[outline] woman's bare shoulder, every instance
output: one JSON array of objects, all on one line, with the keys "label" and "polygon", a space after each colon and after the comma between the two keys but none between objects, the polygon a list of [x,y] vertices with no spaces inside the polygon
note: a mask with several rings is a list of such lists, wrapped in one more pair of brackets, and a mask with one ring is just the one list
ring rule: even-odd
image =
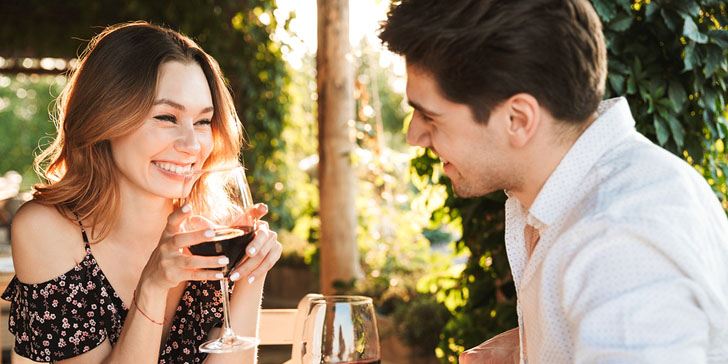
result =
[{"label": "woman's bare shoulder", "polygon": [[16,275],[21,282],[28,283],[39,283],[47,281],[69,271],[83,258],[84,246],[80,228],[74,221],[70,220],[61,214],[56,207],[41,204],[34,201],[29,201],[18,210],[13,219],[11,229],[11,242],[13,259]]}]

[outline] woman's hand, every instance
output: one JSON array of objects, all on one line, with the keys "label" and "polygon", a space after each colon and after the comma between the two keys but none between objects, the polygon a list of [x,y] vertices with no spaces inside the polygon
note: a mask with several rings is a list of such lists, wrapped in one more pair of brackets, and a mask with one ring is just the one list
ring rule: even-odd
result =
[{"label": "woman's hand", "polygon": [[[223,255],[217,256],[199,256],[188,254],[186,247],[207,241],[214,236],[214,232],[208,228],[203,228],[187,232],[181,232],[181,225],[190,215],[191,209],[188,204],[170,213],[167,223],[158,245],[151,255],[142,273],[140,282],[166,291],[184,281],[218,280],[222,278],[221,268],[228,264],[228,258]],[[203,268],[215,268],[215,270],[209,270]]]},{"label": "woman's hand", "polygon": [[[282,251],[282,246],[277,239],[277,233],[270,230],[267,222],[258,220],[255,237],[248,246],[246,251],[247,259],[245,259],[234,268],[230,276],[231,281],[236,281],[243,277],[249,285],[262,277],[269,271],[280,258]],[[263,216],[269,211],[265,204],[257,204],[249,213],[256,220]]]}]

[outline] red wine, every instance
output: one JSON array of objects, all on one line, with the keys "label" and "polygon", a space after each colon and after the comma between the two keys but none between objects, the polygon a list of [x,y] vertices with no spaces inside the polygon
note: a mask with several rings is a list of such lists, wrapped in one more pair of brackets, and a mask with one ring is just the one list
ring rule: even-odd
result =
[{"label": "red wine", "polygon": [[225,255],[229,260],[229,264],[222,270],[226,275],[245,257],[248,244],[253,240],[255,233],[252,226],[234,226],[236,227],[214,229],[215,235],[211,241],[190,246],[189,249],[192,254],[203,256],[212,256]]}]

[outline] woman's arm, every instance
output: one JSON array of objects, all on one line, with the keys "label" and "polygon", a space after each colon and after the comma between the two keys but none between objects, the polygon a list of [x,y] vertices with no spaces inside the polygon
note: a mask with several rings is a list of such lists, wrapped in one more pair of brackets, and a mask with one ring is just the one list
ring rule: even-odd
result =
[{"label": "woman's arm", "polygon": [[180,226],[190,213],[190,209],[186,206],[174,211],[168,218],[167,224],[157,247],[152,253],[142,273],[135,292],[135,297],[129,308],[129,312],[119,340],[103,363],[157,363],[163,331],[163,323],[169,290],[187,281],[214,280],[220,275],[219,271],[202,268],[222,268],[227,262],[219,262],[220,256],[203,257],[186,254],[182,251],[191,245],[208,240],[213,231],[203,230],[180,233]]}]

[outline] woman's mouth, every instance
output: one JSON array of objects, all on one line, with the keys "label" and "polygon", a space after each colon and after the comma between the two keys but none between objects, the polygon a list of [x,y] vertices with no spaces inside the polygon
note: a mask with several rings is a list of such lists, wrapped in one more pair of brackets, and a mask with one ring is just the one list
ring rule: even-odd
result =
[{"label": "woman's mouth", "polygon": [[192,174],[194,163],[186,164],[179,164],[167,162],[153,161],[152,164],[159,169],[167,174],[184,177],[190,176]]}]

